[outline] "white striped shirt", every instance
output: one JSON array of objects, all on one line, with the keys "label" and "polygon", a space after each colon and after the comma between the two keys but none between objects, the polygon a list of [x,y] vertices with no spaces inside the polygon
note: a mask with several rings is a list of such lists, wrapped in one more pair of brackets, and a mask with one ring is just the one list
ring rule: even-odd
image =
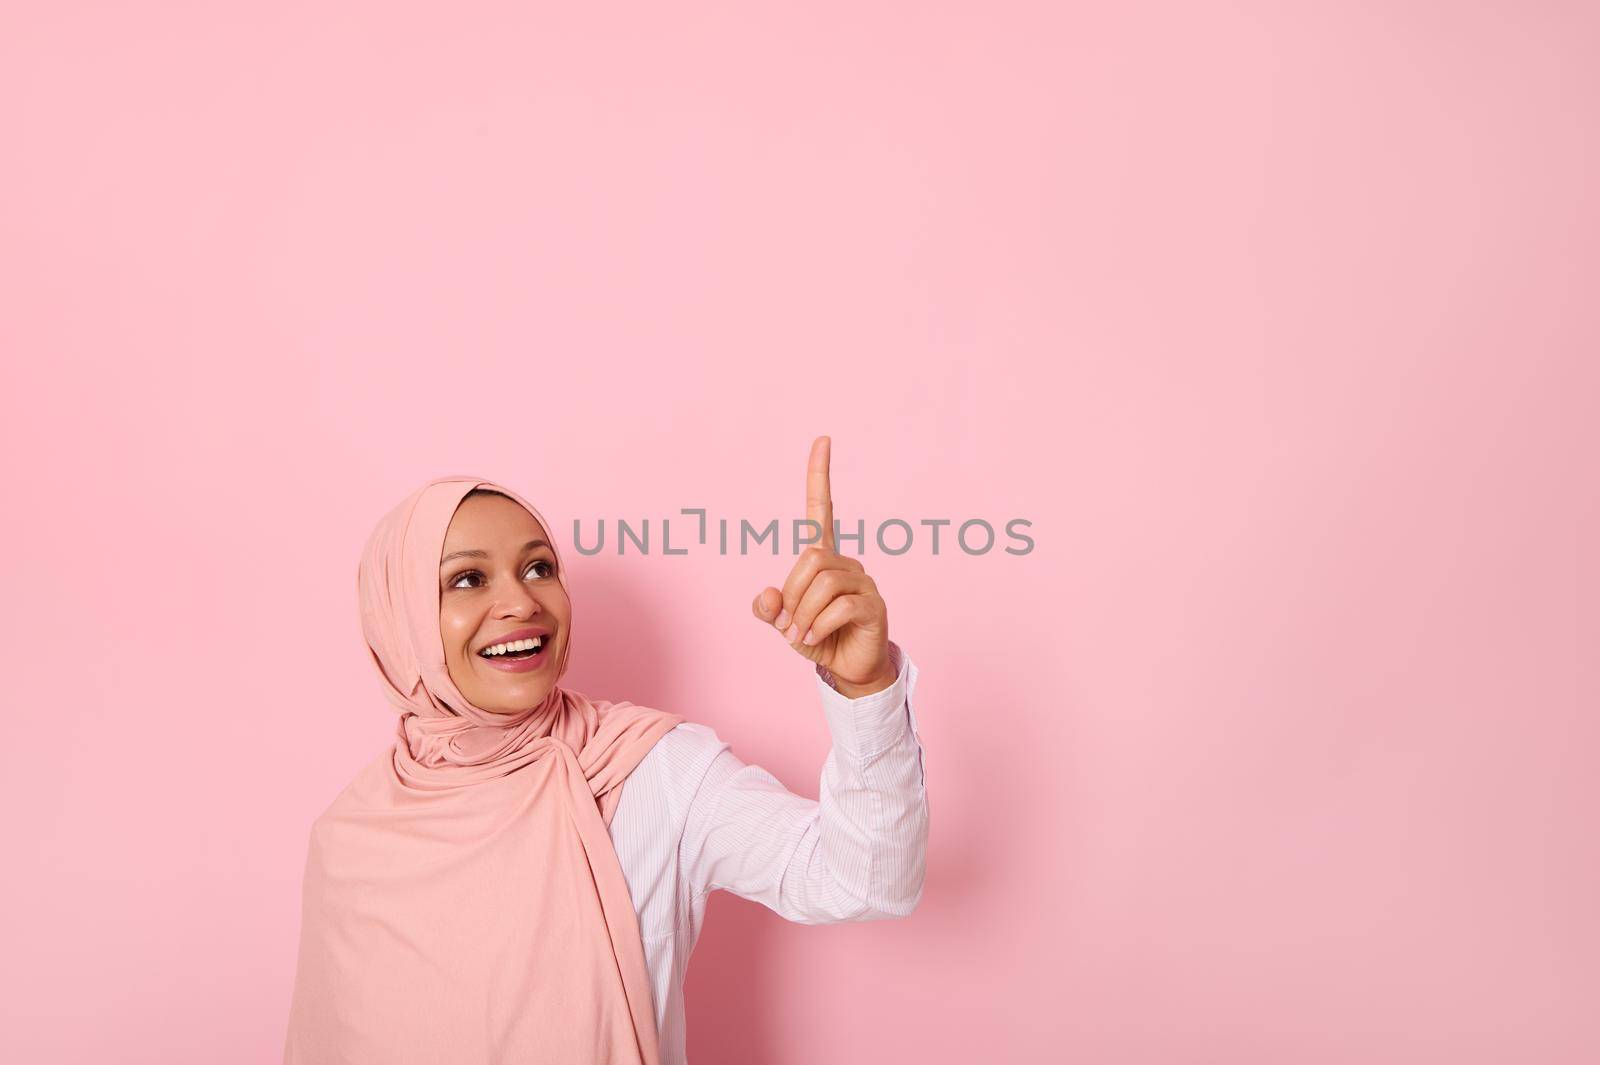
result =
[{"label": "white striped shirt", "polygon": [[817,684],[833,743],[821,773],[818,802],[793,794],[765,769],[742,762],[710,727],[685,721],[663,736],[628,777],[609,829],[638,917],[654,995],[662,1065],[687,1065],[683,988],[688,959],[700,933],[708,893],[721,888],[762,904],[788,920],[809,924],[907,917],[922,896],[928,823],[922,750],[911,705],[918,669],[891,640],[889,654],[898,677],[888,689],[852,700],[832,688],[826,671],[817,666]]}]

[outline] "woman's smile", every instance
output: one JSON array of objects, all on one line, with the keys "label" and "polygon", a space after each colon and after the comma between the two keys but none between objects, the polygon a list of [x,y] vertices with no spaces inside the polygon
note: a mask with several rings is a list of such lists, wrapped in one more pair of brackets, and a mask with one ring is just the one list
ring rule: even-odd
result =
[{"label": "woman's smile", "polygon": [[504,672],[525,673],[539,669],[553,656],[549,653],[555,646],[555,636],[548,627],[540,626],[520,629],[496,638],[477,652],[475,656],[491,668]]}]

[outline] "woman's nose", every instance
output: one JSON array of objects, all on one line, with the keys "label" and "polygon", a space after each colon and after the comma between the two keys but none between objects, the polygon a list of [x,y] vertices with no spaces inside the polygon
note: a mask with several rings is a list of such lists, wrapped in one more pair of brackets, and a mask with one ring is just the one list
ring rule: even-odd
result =
[{"label": "woman's nose", "polygon": [[516,591],[507,593],[497,605],[497,610],[501,615],[522,616],[536,614],[542,611],[542,607],[537,598],[524,588],[520,588]]}]

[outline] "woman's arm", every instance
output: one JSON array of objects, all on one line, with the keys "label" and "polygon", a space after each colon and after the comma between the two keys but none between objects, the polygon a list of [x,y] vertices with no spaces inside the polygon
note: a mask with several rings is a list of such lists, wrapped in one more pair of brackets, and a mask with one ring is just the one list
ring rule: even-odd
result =
[{"label": "woman's arm", "polygon": [[917,678],[917,667],[891,641],[890,652],[897,679],[886,689],[851,700],[827,684],[819,667],[817,681],[833,743],[821,774],[819,802],[791,793],[764,768],[742,762],[724,742],[693,795],[683,836],[681,861],[697,896],[721,888],[765,905],[788,920],[809,924],[905,917],[913,911],[922,894],[928,822],[923,756],[911,702]]}]

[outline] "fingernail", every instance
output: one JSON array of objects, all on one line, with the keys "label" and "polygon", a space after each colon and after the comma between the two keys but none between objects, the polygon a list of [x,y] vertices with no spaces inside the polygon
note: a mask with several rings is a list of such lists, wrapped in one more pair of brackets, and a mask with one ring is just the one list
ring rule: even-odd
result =
[{"label": "fingernail", "polygon": [[808,630],[804,638],[803,643],[807,645],[813,645],[818,642],[818,638],[813,630]]},{"label": "fingernail", "polygon": [[786,638],[791,642],[793,642],[798,638],[797,626],[793,625],[790,625],[785,634]]},{"label": "fingernail", "polygon": [[775,621],[775,626],[780,630],[784,629],[788,624],[790,620],[790,615],[787,609],[782,609]]}]

